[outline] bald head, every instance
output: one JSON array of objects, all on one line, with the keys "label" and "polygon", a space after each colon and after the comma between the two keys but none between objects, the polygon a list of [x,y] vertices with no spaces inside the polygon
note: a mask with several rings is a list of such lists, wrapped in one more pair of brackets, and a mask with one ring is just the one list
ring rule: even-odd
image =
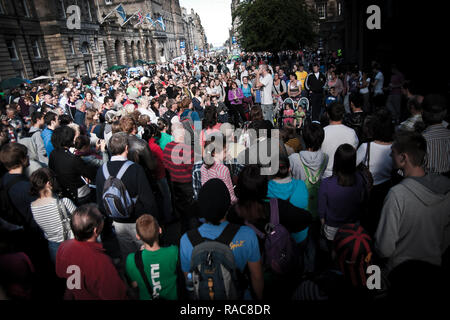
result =
[{"label": "bald head", "polygon": [[92,204],[87,204],[77,208],[73,213],[71,219],[71,227],[74,234],[75,239],[79,241],[95,241],[95,240],[101,232],[103,227],[103,217],[96,205]]}]

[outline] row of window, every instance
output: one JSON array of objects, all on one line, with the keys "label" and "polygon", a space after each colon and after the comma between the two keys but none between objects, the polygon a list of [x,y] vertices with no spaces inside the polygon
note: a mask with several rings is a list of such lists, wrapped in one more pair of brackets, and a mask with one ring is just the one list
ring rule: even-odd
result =
[{"label": "row of window", "polygon": [[[7,40],[6,39],[6,44],[11,60],[18,60],[19,58],[17,48],[15,41],[16,40],[11,39]],[[35,38],[31,40],[32,49],[34,58],[38,59],[41,58],[41,53],[40,49],[39,40]]]},{"label": "row of window", "polygon": [[[86,42],[84,42],[81,47],[81,52],[84,54],[89,54],[90,52],[90,47],[88,43]],[[69,46],[71,54],[75,54],[74,39],[72,38],[68,38]],[[94,49],[97,53],[99,50],[98,38],[94,38]]]},{"label": "row of window", "polygon": [[[25,17],[32,17],[28,0],[21,0],[19,1],[15,1],[17,10],[18,10],[20,15],[23,15],[21,14],[22,12]],[[4,2],[6,0],[0,0],[0,14],[8,14],[8,10],[6,9],[7,7]]]},{"label": "row of window", "polygon": [[[321,19],[326,19],[327,15],[327,4],[326,2],[324,3],[320,3],[316,4],[316,9],[320,20]],[[342,15],[342,3],[340,2],[338,2],[337,11],[337,15],[340,16]]]}]

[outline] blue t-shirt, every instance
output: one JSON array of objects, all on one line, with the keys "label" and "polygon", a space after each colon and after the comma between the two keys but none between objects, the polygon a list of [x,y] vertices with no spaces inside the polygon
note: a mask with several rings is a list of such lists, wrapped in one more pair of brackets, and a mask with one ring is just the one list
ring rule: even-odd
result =
[{"label": "blue t-shirt", "polygon": [[[230,247],[234,255],[236,266],[242,273],[247,263],[248,262],[257,262],[261,259],[258,241],[256,235],[252,229],[246,226],[241,226],[230,244]],[[181,267],[183,272],[189,272],[193,247],[186,233],[185,232],[180,241],[180,255]],[[206,223],[199,227],[198,230],[202,237],[210,239],[215,239],[220,236],[220,235],[228,224],[228,220],[218,225],[214,225]]]},{"label": "blue t-shirt", "polygon": [[41,132],[41,136],[43,140],[45,149],[46,149],[47,156],[49,159],[51,152],[52,152],[54,148],[52,144],[51,139],[53,132],[54,131],[47,128],[46,128]]},{"label": "blue t-shirt", "polygon": [[252,96],[251,91],[251,84],[249,83],[247,87],[248,88],[244,88],[242,84],[241,87],[241,89],[245,98],[246,96],[247,98]]}]

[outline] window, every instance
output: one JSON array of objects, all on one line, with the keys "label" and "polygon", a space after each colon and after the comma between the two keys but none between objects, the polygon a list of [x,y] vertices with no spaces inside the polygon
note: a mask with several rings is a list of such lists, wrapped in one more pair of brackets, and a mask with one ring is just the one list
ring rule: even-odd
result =
[{"label": "window", "polygon": [[98,39],[96,38],[94,38],[94,47],[95,51],[97,51],[98,53],[99,48],[98,43]]},{"label": "window", "polygon": [[338,15],[341,16],[342,14],[342,4],[340,1],[338,4]]},{"label": "window", "polygon": [[89,21],[92,21],[93,20],[92,17],[90,5],[89,0],[87,0],[86,4],[87,3],[88,14],[89,16]]},{"label": "window", "polygon": [[66,18],[66,13],[65,9],[64,0],[59,0],[63,14],[63,18]]},{"label": "window", "polygon": [[71,54],[75,54],[74,44],[73,42],[73,38],[68,38],[70,50],[71,50]]},{"label": "window", "polygon": [[11,60],[18,60],[18,56],[16,48],[15,41],[13,40],[6,40],[6,42],[9,53]]},{"label": "window", "polygon": [[39,43],[38,39],[33,39],[32,42],[32,47],[34,58],[41,58],[40,52]]},{"label": "window", "polygon": [[80,69],[79,65],[75,65],[77,66],[74,66],[75,74],[77,78],[80,77]]},{"label": "window", "polygon": [[0,0],[0,14],[6,14],[6,12],[4,8],[2,0]]},{"label": "window", "polygon": [[317,4],[317,12],[320,20],[321,19],[325,19],[326,17],[326,4],[324,3],[320,4]]},{"label": "window", "polygon": [[30,14],[28,7],[27,0],[22,0],[22,3],[24,10],[25,17],[31,17]]}]

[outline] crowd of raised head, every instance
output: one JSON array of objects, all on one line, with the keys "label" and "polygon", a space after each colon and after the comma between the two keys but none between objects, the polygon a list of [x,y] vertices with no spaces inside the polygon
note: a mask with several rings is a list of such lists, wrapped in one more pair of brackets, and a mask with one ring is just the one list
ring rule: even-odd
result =
[{"label": "crowd of raised head", "polygon": [[[99,76],[57,80],[40,85],[22,86],[4,93],[1,98],[0,151],[0,296],[11,299],[117,299],[214,300],[232,299],[365,300],[388,299],[427,293],[437,282],[446,285],[450,263],[450,132],[448,126],[448,100],[441,94],[422,94],[392,65],[390,83],[386,86],[381,66],[374,62],[371,70],[347,69],[331,56],[325,68],[319,55],[301,51],[277,54],[243,54],[237,62],[223,57],[203,58],[143,68],[141,74],[106,73]],[[414,274],[422,291],[405,284],[404,274]],[[73,265],[82,270],[73,285],[67,286],[65,281],[73,275]],[[371,278],[370,267],[378,267]],[[300,99],[307,99],[303,109]]]}]

